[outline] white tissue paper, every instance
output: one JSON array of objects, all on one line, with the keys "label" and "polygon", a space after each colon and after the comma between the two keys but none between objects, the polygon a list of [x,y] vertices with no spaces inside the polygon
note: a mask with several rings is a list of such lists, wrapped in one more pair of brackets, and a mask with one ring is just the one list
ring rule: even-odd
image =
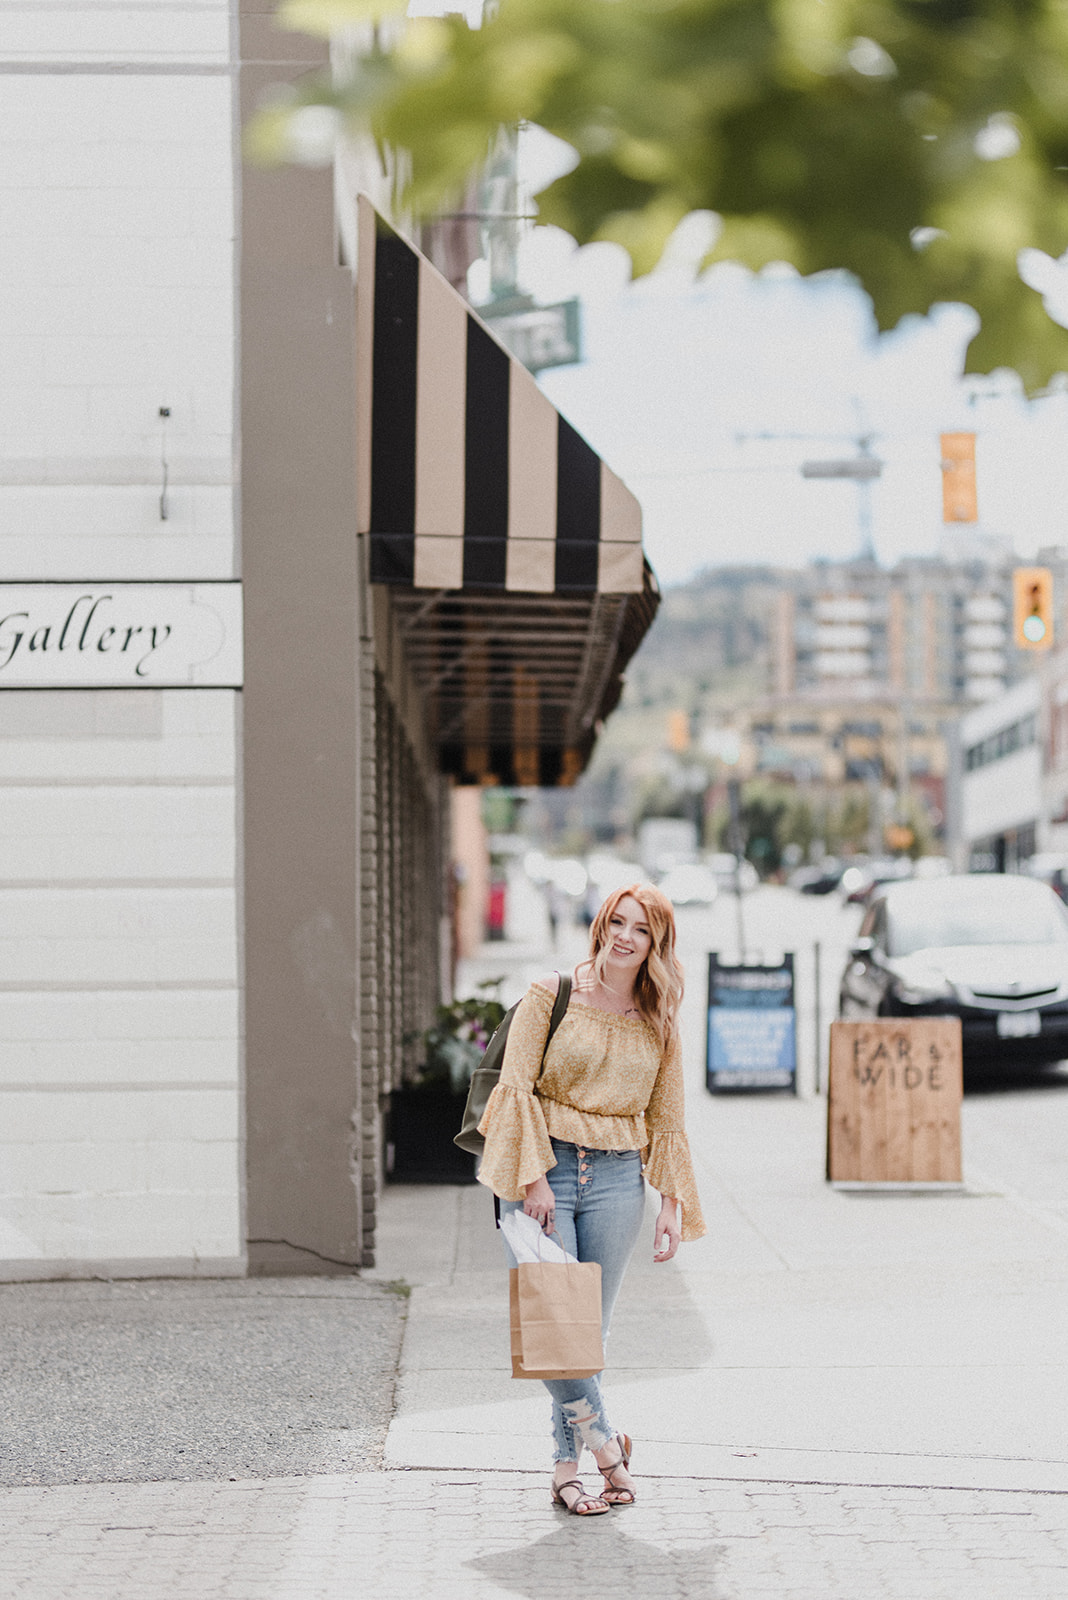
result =
[{"label": "white tissue paper", "polygon": [[521,1211],[503,1214],[501,1221],[501,1230],[517,1262],[523,1264],[552,1263],[576,1263],[577,1259],[563,1249],[555,1239],[546,1233],[534,1218]]}]

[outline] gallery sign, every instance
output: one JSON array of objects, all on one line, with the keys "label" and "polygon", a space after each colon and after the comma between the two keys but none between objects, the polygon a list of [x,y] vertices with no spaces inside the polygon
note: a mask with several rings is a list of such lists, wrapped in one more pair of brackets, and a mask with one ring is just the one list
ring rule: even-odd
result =
[{"label": "gallery sign", "polygon": [[241,583],[234,581],[143,583],[123,582],[78,584],[41,582],[0,586],[0,688],[240,687],[243,681]]}]

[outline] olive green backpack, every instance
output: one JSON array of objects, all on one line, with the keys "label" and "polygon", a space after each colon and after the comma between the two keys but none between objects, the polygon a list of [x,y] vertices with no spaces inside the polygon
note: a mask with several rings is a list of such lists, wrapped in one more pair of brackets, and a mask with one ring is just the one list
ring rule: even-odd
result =
[{"label": "olive green backpack", "polygon": [[[462,1125],[453,1142],[464,1151],[477,1156],[482,1154],[485,1141],[478,1128],[491,1093],[500,1077],[508,1031],[519,1001],[508,1010],[489,1041],[481,1061],[471,1076]],[[571,991],[571,976],[562,974],[552,1010],[545,1046],[547,1048],[566,1011]]]}]

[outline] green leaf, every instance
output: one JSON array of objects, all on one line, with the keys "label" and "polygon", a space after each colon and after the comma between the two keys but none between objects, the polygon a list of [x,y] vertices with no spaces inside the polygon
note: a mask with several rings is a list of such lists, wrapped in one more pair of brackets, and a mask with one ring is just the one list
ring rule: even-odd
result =
[{"label": "green leaf", "polygon": [[250,122],[245,130],[244,147],[246,157],[255,164],[268,166],[282,164],[290,158],[290,127],[293,111],[293,105],[288,102],[263,107]]},{"label": "green leaf", "polygon": [[[654,267],[677,221],[694,209],[718,213],[723,225],[711,259],[735,258],[755,268],[781,258],[806,273],[845,268],[864,284],[882,329],[947,299],[974,305],[983,323],[967,357],[970,370],[1012,364],[1033,390],[1068,365],[1066,337],[1016,271],[1019,251],[1034,246],[1057,258],[1068,249],[1068,9],[1061,0],[672,0],[501,0],[477,30],[455,16],[400,23],[338,82],[303,82],[295,105],[337,105],[350,125],[408,153],[403,203],[419,215],[447,208],[488,154],[501,123],[535,122],[575,148],[577,165],[537,196],[541,220],[567,229],[579,242],[611,238],[628,250],[638,274]],[[281,23],[323,35],[400,11],[399,0],[285,0]],[[249,146],[263,158],[286,158],[285,110],[274,106],[252,121]]]}]

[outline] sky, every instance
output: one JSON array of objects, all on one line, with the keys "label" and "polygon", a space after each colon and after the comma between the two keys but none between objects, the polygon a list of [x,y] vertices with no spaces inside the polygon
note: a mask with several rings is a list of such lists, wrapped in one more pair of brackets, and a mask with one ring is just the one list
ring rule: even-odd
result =
[{"label": "sky", "polygon": [[[558,229],[530,227],[520,249],[520,284],[544,304],[578,295],[582,303],[584,361],[538,374],[545,393],[637,495],[643,506],[645,548],[662,584],[680,583],[707,566],[756,562],[800,567],[815,557],[848,558],[860,549],[859,489],[854,482],[802,478],[802,461],[849,458],[862,434],[884,465],[880,479],[868,489],[870,524],[876,556],[886,566],[906,555],[1012,552],[1026,561],[1044,546],[1068,546],[1068,385],[1045,398],[1026,401],[1014,372],[962,379],[965,346],[978,323],[968,307],[945,306],[879,336],[866,295],[841,273],[804,280],[784,265],[755,275],[733,264],[718,265],[699,279],[694,268],[713,236],[714,218],[697,214],[680,225],[661,270],[633,284],[624,251],[606,243],[579,248]],[[952,431],[976,432],[979,524],[943,528],[939,434]],[[521,210],[530,196],[577,160],[570,147],[535,127],[520,139]],[[1068,254],[1057,263],[1038,251],[1024,251],[1021,273],[1060,321],[1068,326]],[[483,0],[410,0],[409,15],[462,11],[476,27]],[[489,291],[476,266],[469,284],[476,305]],[[1013,154],[1019,136],[987,159]]]},{"label": "sky", "polygon": [[[544,391],[643,502],[646,551],[662,583],[679,583],[707,565],[765,562],[799,567],[814,557],[847,558],[859,549],[858,487],[854,482],[803,479],[801,461],[852,456],[859,436],[867,433],[884,472],[868,493],[876,557],[889,565],[905,554],[937,555],[944,547],[939,436],[943,431],[975,431],[980,524],[948,534],[954,551],[1008,547],[1025,560],[1043,546],[1068,544],[1068,390],[1027,403],[1014,373],[1002,371],[985,378],[961,379],[964,350],[977,321],[968,307],[945,306],[879,337],[866,295],[842,273],[804,280],[784,265],[756,275],[726,263],[698,278],[693,267],[710,236],[711,219],[697,216],[682,225],[662,269],[634,283],[623,250],[605,243],[578,249],[559,229],[532,228],[520,249],[521,284],[544,304],[578,294],[582,302],[584,361],[538,375]],[[523,178],[536,188],[568,158],[539,132],[521,155]],[[1064,268],[1034,253],[1031,282],[1067,302]]]}]

